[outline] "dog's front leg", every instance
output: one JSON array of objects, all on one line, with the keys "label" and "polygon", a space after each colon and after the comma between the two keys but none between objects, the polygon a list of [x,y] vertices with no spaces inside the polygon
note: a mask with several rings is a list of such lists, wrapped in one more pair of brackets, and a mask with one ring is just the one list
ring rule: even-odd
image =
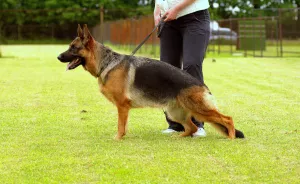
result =
[{"label": "dog's front leg", "polygon": [[127,127],[127,123],[129,110],[130,108],[126,106],[118,106],[118,132],[115,138],[117,140],[121,140],[122,138],[126,133]]}]

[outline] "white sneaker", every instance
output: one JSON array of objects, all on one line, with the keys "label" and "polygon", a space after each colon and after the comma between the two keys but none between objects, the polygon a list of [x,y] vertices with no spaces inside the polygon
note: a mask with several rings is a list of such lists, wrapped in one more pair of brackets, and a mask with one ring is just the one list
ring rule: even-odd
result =
[{"label": "white sneaker", "polygon": [[162,131],[163,134],[169,134],[171,133],[178,132],[174,130],[169,128],[167,129]]},{"label": "white sneaker", "polygon": [[206,137],[206,133],[204,129],[202,128],[198,128],[198,129],[193,135],[193,137]]}]

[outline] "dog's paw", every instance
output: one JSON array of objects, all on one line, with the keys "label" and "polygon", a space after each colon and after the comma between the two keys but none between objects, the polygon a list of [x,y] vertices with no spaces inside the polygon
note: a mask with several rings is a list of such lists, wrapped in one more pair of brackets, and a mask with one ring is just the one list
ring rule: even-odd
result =
[{"label": "dog's paw", "polygon": [[114,139],[117,141],[121,141],[123,139],[123,135],[119,135],[117,134]]}]

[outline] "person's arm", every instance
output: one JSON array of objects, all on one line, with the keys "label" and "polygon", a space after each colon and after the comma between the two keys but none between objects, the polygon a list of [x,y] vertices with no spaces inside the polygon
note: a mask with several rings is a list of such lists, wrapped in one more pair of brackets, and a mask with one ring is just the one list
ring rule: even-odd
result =
[{"label": "person's arm", "polygon": [[178,4],[174,7],[170,9],[166,12],[164,16],[166,16],[166,20],[165,18],[164,21],[170,21],[176,19],[177,16],[179,12],[185,8],[186,7],[190,5],[194,2],[196,1],[194,0],[184,0]]},{"label": "person's arm", "polygon": [[160,20],[160,15],[161,17],[160,13],[161,13],[160,7],[156,4],[155,3],[154,14],[154,21],[156,26],[158,24]]}]

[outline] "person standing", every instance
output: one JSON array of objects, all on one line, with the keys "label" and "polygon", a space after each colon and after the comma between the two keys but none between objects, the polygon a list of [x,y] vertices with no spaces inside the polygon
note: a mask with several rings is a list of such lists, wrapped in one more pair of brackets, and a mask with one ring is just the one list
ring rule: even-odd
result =
[{"label": "person standing", "polygon": [[[209,4],[208,0],[156,0],[155,4],[154,15],[155,26],[158,24],[162,17],[164,17],[164,21],[159,30],[160,46],[160,60],[182,69],[191,75],[204,83],[202,68],[202,65],[207,47],[209,42],[210,30],[210,18],[208,8],[209,8]],[[185,131],[182,125],[169,119],[167,114],[165,114],[169,127],[162,133],[171,133],[181,131]],[[206,134],[203,122],[197,122],[193,117],[192,119],[193,123],[199,128],[193,135],[194,136],[204,137]]]}]

